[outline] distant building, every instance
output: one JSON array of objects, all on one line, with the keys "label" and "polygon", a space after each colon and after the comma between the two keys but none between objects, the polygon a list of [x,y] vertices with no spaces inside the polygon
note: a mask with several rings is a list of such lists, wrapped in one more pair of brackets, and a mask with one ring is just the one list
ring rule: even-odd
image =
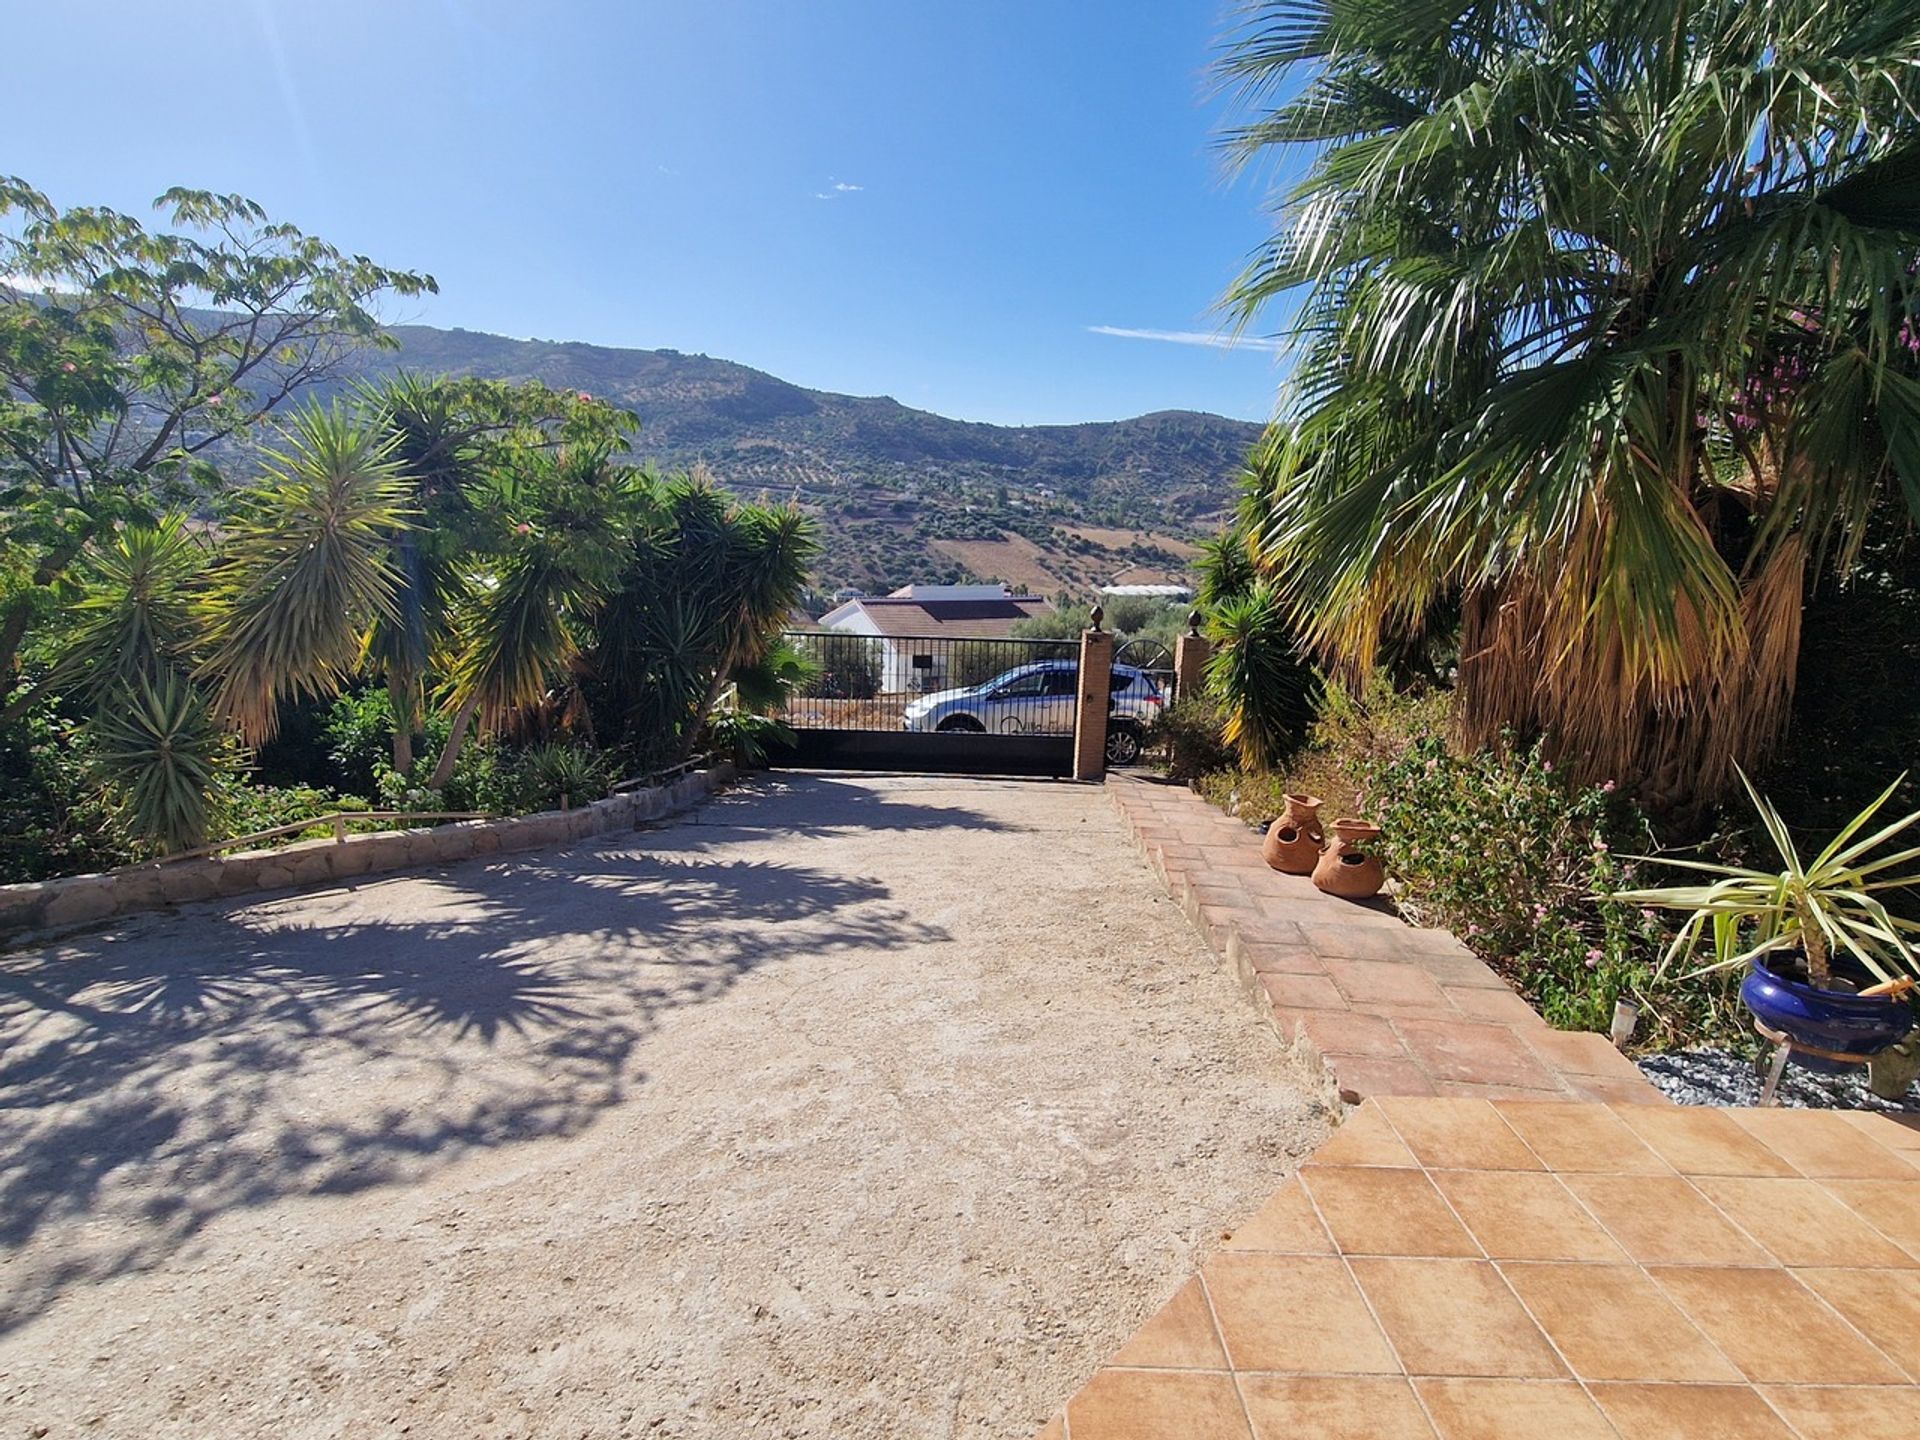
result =
[{"label": "distant building", "polygon": [[882,649],[880,689],[889,692],[926,691],[947,687],[953,647],[924,640],[1006,639],[1017,621],[1047,612],[1051,605],[1039,596],[1013,594],[1005,585],[908,585],[885,596],[862,596],[845,601],[820,619],[821,628],[876,637]]},{"label": "distant building", "polygon": [[1116,584],[1101,587],[1100,594],[1109,597],[1131,596],[1156,598],[1174,601],[1189,599],[1193,593],[1192,587],[1178,584]]}]

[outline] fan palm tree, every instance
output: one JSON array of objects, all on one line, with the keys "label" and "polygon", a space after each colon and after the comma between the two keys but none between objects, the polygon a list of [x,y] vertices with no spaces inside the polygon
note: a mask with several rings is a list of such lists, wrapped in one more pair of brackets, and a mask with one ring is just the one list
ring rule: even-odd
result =
[{"label": "fan palm tree", "polygon": [[1680,803],[1720,790],[1780,738],[1793,691],[1803,593],[1813,577],[1852,565],[1877,498],[1892,489],[1920,517],[1920,375],[1914,363],[1915,264],[1920,227],[1920,10],[1882,0],[1264,0],[1221,62],[1253,113],[1225,141],[1241,164],[1305,147],[1313,163],[1280,203],[1275,238],[1255,255],[1227,299],[1242,325],[1293,295],[1296,366],[1272,444],[1255,459],[1264,515],[1253,548],[1305,639],[1347,669],[1369,668],[1383,635],[1417,628],[1438,604],[1462,607],[1459,724],[1474,744],[1508,726],[1544,733],[1578,772],[1633,781],[1650,803]]}]

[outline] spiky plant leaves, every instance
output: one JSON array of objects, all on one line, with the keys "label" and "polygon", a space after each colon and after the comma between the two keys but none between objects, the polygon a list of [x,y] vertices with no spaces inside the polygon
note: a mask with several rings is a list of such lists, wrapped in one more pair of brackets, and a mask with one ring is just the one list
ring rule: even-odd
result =
[{"label": "spiky plant leaves", "polygon": [[500,556],[474,580],[455,621],[448,703],[455,716],[453,729],[429,783],[433,789],[446,785],[475,717],[484,729],[501,730],[521,711],[542,701],[575,665],[596,613],[619,578],[621,561],[637,521],[654,503],[645,474],[612,464],[610,445],[583,445],[519,451],[487,476],[478,503],[495,517],[501,531]]},{"label": "spiky plant leaves", "polygon": [[389,559],[388,536],[408,522],[406,487],[389,453],[391,443],[369,416],[353,407],[307,407],[295,413],[259,482],[243,494],[242,508],[229,524],[223,558],[212,577],[209,653],[199,673],[213,680],[215,714],[255,744],[273,737],[281,700],[329,693],[346,680],[359,660],[368,626],[394,617],[396,578]]},{"label": "spiky plant leaves", "polygon": [[825,668],[820,659],[782,637],[775,640],[751,663],[736,665],[730,674],[740,708],[754,714],[767,715],[780,713],[793,695],[805,692],[821,678]]},{"label": "spiky plant leaves", "polygon": [[628,735],[653,759],[685,758],[729,677],[743,678],[743,689],[753,689],[805,584],[818,544],[815,522],[789,507],[740,504],[718,489],[707,476],[697,473],[665,482],[658,507],[639,530],[622,567],[620,584],[596,619],[593,669],[609,690]]},{"label": "spiky plant leaves", "polygon": [[1215,648],[1207,666],[1207,687],[1227,711],[1224,735],[1250,770],[1268,771],[1304,739],[1313,717],[1319,681],[1302,657],[1292,631],[1287,606],[1272,585],[1263,582],[1216,607],[1208,629]]},{"label": "spiky plant leaves", "polygon": [[1919,885],[1920,846],[1868,858],[1883,845],[1920,823],[1917,811],[1862,835],[1905,780],[1904,773],[1847,823],[1811,860],[1804,860],[1781,813],[1741,772],[1739,778],[1781,863],[1776,871],[1659,856],[1638,858],[1707,877],[1706,883],[1618,892],[1615,898],[1630,903],[1688,912],[1688,917],[1662,960],[1668,966],[1691,953],[1708,936],[1716,958],[1704,970],[1738,967],[1772,950],[1795,945],[1805,950],[1811,979],[1822,986],[1828,981],[1830,957],[1844,950],[1884,982],[1906,973],[1920,979],[1920,965],[1910,937],[1920,936],[1920,924],[1891,913],[1880,895]]},{"label": "spiky plant leaves", "polygon": [[521,803],[529,809],[547,808],[563,804],[579,806],[603,798],[612,779],[607,760],[596,752],[579,745],[550,742],[531,747],[522,753],[516,766],[521,785]]},{"label": "spiky plant leaves", "polygon": [[112,694],[88,724],[95,778],[115,800],[130,833],[166,852],[203,844],[208,836],[212,785],[225,741],[200,692],[179,673],[167,671],[153,678],[139,677]]},{"label": "spiky plant leaves", "polygon": [[81,694],[96,699],[110,692],[157,683],[165,673],[190,671],[200,634],[195,605],[207,555],[182,516],[166,516],[151,525],[127,524],[100,538],[87,553],[79,576],[80,596],[71,609],[75,623],[63,638],[63,650],[50,678],[52,685],[73,684]]}]

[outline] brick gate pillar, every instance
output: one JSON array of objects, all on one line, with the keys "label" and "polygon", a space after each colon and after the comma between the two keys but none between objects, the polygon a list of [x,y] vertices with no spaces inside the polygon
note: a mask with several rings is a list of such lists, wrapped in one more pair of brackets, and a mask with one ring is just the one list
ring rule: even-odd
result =
[{"label": "brick gate pillar", "polygon": [[1210,655],[1210,643],[1198,632],[1203,614],[1196,608],[1189,615],[1189,630],[1176,640],[1174,698],[1179,701],[1198,696],[1204,686],[1204,667]]},{"label": "brick gate pillar", "polygon": [[1078,705],[1074,735],[1073,773],[1076,780],[1100,780],[1105,773],[1105,751],[1114,647],[1113,633],[1102,629],[1103,609],[1097,605],[1091,611],[1091,628],[1082,632],[1078,674]]}]

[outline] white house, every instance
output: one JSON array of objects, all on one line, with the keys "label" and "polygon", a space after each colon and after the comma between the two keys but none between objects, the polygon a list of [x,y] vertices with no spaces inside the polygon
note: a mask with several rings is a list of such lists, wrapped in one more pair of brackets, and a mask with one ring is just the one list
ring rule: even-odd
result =
[{"label": "white house", "polygon": [[1051,607],[1043,597],[1013,594],[1004,584],[978,585],[908,585],[887,595],[853,598],[831,610],[819,622],[822,628],[875,637],[882,652],[880,687],[883,692],[931,691],[948,686],[953,647],[940,641],[1004,639],[1017,621],[1046,612]]}]

